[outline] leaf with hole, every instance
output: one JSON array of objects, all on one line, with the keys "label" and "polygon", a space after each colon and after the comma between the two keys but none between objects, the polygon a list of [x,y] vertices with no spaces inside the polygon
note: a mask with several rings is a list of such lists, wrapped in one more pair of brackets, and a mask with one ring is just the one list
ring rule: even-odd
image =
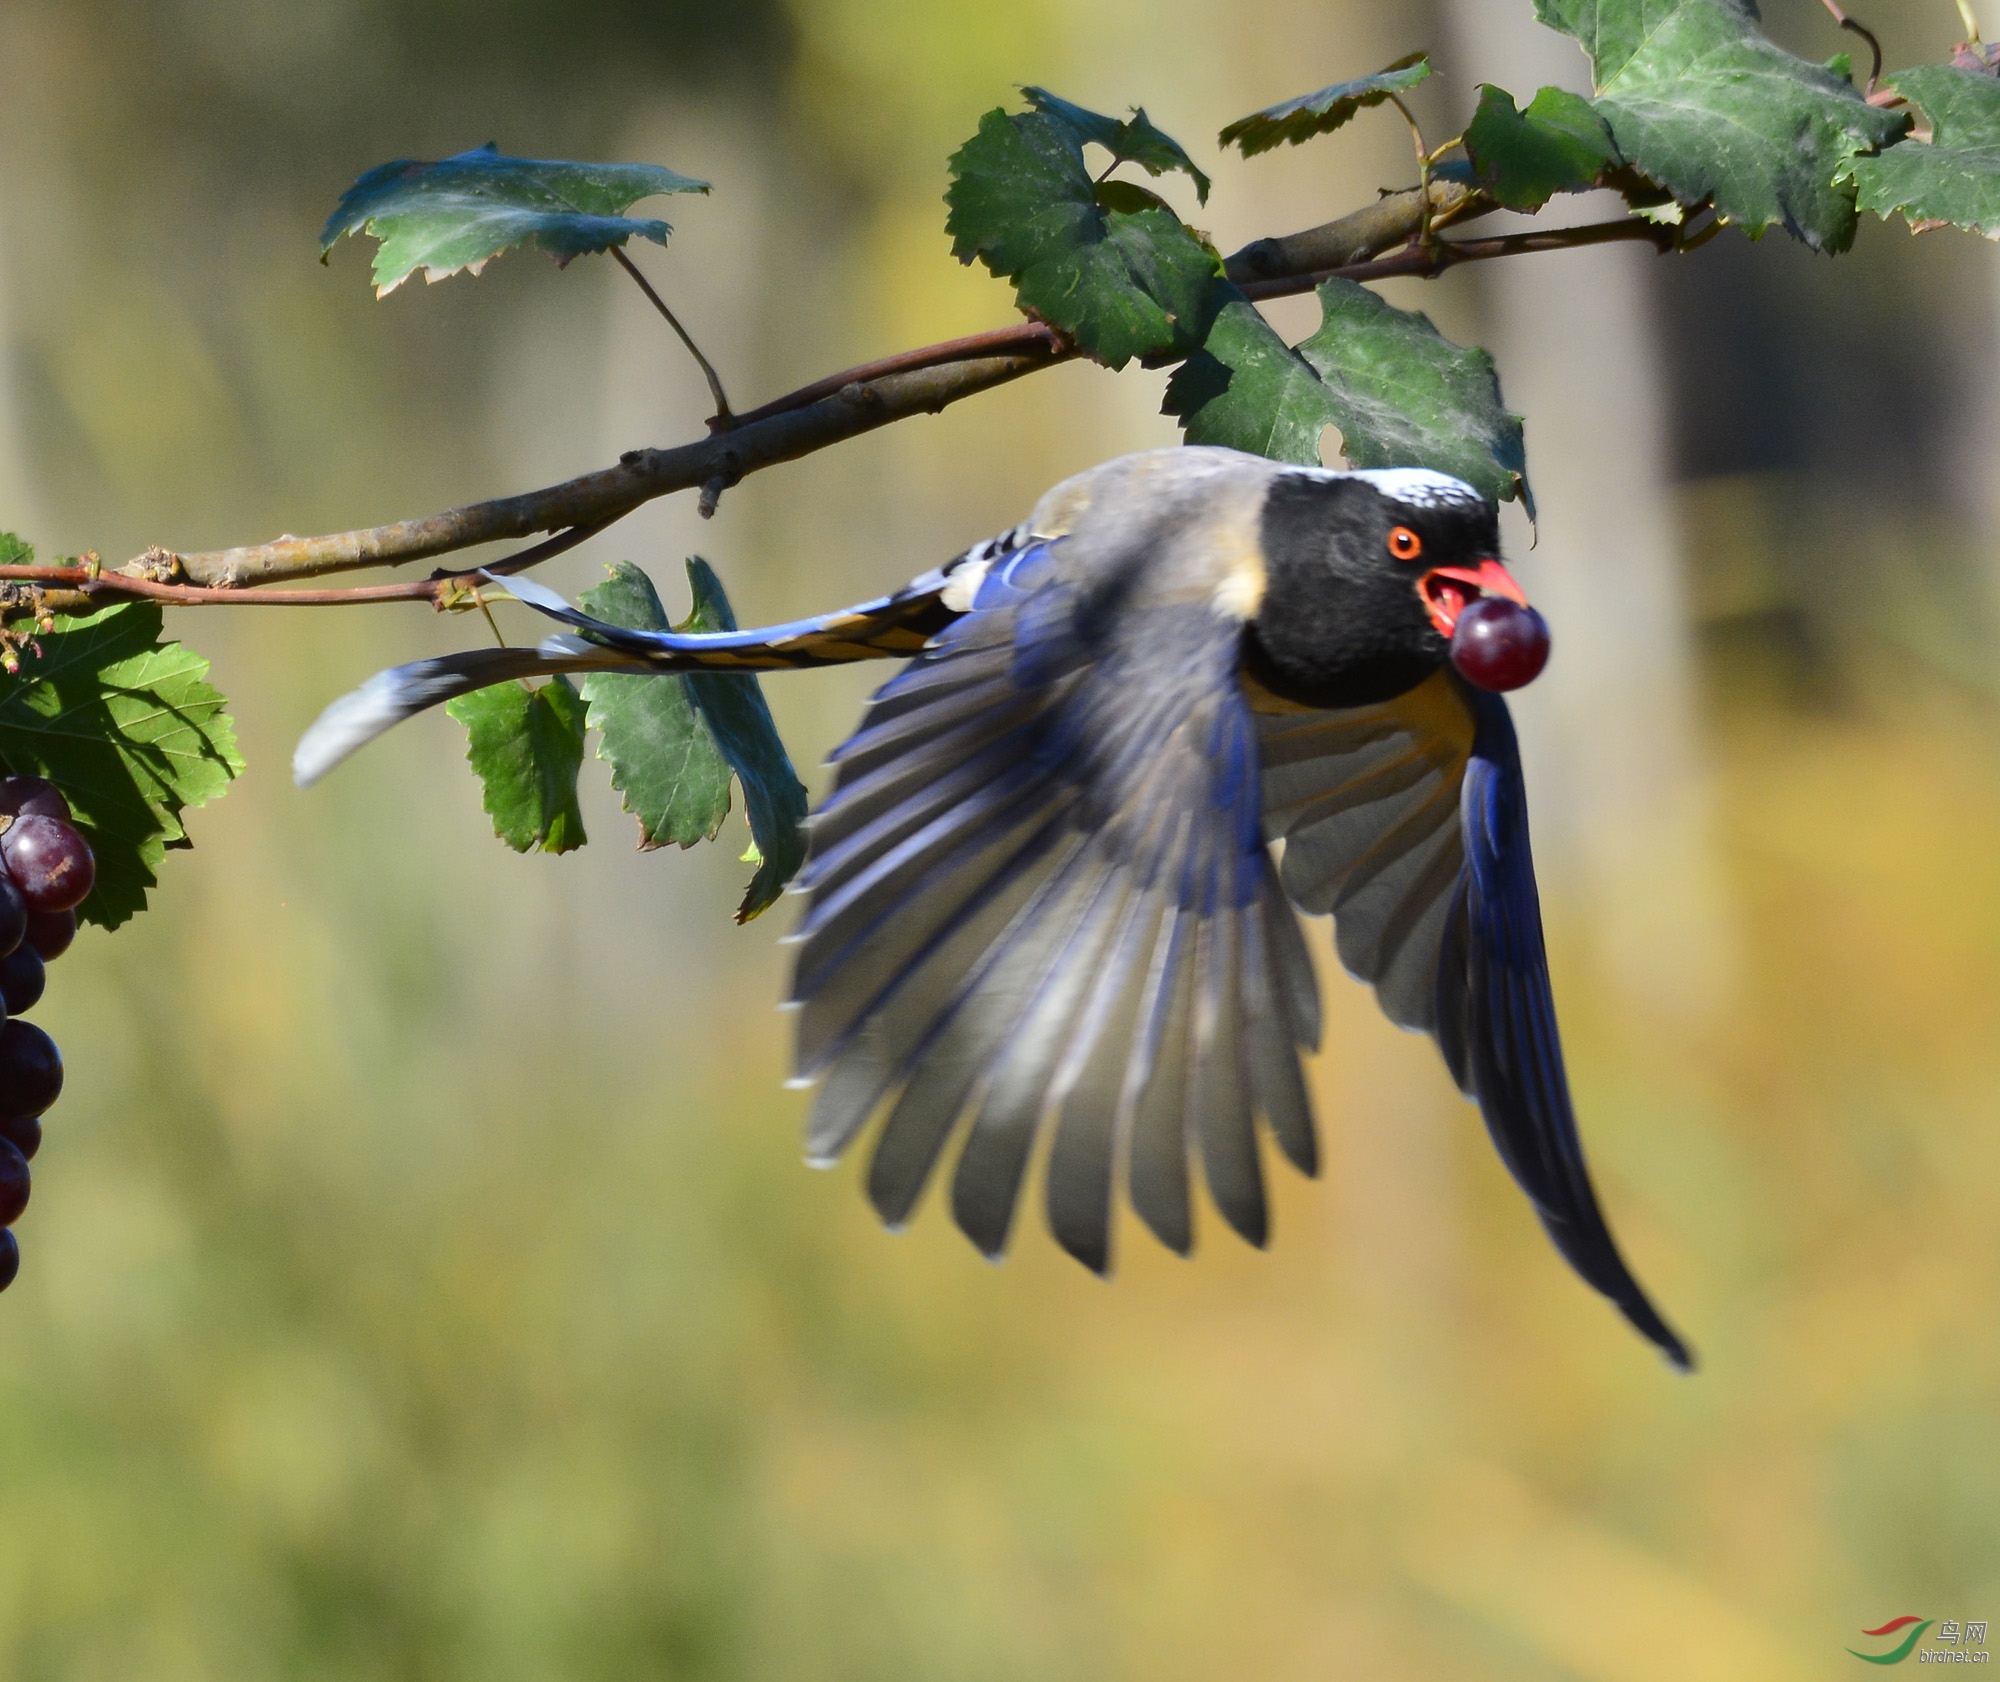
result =
[{"label": "leaf with hole", "polygon": [[1851,169],[1860,208],[1888,217],[1900,211],[1915,231],[1949,223],[2000,241],[2000,79],[1983,71],[1949,66],[1932,66],[1898,72],[1885,80],[1931,118],[1932,136],[1928,144],[1909,141],[1853,161]]},{"label": "leaf with hole", "polygon": [[583,756],[585,704],[567,679],[558,674],[531,691],[514,682],[495,684],[449,701],[445,710],[468,728],[468,760],[482,784],[484,808],[493,817],[495,834],[514,851],[569,852],[587,841],[577,800],[577,779]]},{"label": "leaf with hole", "polygon": [[1134,108],[1130,119],[1119,119],[1094,112],[1033,86],[1023,87],[1023,96],[1035,110],[1067,125],[1080,141],[1098,145],[1111,154],[1113,164],[1135,162],[1156,177],[1174,169],[1185,172],[1194,183],[1199,203],[1206,204],[1211,186],[1210,178],[1197,167],[1181,145],[1152,124],[1143,108]]},{"label": "leaf with hole", "polygon": [[1221,270],[1218,255],[1190,232],[1161,200],[1132,182],[1091,180],[1076,132],[1068,123],[1037,111],[1013,116],[996,109],[981,119],[979,132],[952,157],[947,228],[961,262],[980,258],[995,275],[1015,283],[1018,306],[1072,338],[1087,354],[1116,369],[1135,358],[1183,356],[1199,344],[1206,331],[1210,283]]},{"label": "leaf with hole", "polygon": [[1845,175],[1855,156],[1889,144],[1906,128],[1905,116],[1870,106],[1850,84],[1827,68],[1787,53],[1763,35],[1751,0],[1535,0],[1540,21],[1577,38],[1591,58],[1598,110],[1623,156],[1642,174],[1670,190],[1686,207],[1712,200],[1716,212],[1756,236],[1777,224],[1814,249],[1838,252],[1850,245],[1856,224],[1854,192]]},{"label": "leaf with hole", "polygon": [[[10,774],[44,776],[64,791],[97,859],[97,883],[79,910],[82,920],[112,929],[143,909],[167,849],[191,846],[181,818],[185,810],[219,797],[243,768],[223,696],[206,681],[208,662],[181,643],[161,640],[163,614],[156,603],[125,603],[79,617],[58,617],[52,632],[38,634],[21,647],[19,673],[0,677],[0,760]],[[33,552],[14,539],[10,564],[30,563]]]},{"label": "leaf with hole", "polygon": [[1414,52],[1373,74],[1330,86],[1238,119],[1221,130],[1216,144],[1223,149],[1235,144],[1246,159],[1286,143],[1296,145],[1343,126],[1364,108],[1376,105],[1416,86],[1432,72],[1426,53]]},{"label": "leaf with hole", "polygon": [[1425,467],[1461,478],[1495,501],[1519,498],[1532,518],[1535,509],[1526,479],[1522,421],[1504,408],[1492,357],[1482,349],[1460,346],[1444,338],[1422,312],[1400,310],[1359,284],[1335,278],[1319,286],[1322,326],[1296,349],[1324,381],[1347,461],[1356,468]]},{"label": "leaf with hole", "polygon": [[1623,161],[1604,118],[1583,97],[1556,87],[1543,87],[1525,109],[1518,109],[1511,94],[1497,86],[1482,85],[1479,107],[1462,140],[1475,177],[1485,194],[1505,208],[1521,211],[1537,210],[1556,194],[1589,190]]},{"label": "leaf with hole", "polygon": [[368,233],[379,239],[372,270],[378,297],[391,292],[421,266],[432,283],[464,269],[477,273],[492,256],[531,240],[565,265],[577,256],[604,251],[638,236],[664,245],[671,230],[664,220],[627,217],[632,204],[651,196],[709,191],[709,184],[654,165],[582,163],[505,157],[490,144],[438,162],[395,161],[366,172],[346,191],[322,232],[322,256],[342,235]]}]

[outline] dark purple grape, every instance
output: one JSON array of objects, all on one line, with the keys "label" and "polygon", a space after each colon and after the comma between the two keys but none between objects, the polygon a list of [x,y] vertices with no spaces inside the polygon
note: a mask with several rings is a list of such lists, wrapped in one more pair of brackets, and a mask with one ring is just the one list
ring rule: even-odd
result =
[{"label": "dark purple grape", "polygon": [[10,876],[0,870],[0,954],[10,953],[19,948],[25,935],[30,914],[22,895]]},{"label": "dark purple grape", "polygon": [[37,1026],[17,1019],[0,1026],[0,1114],[9,1117],[40,1116],[53,1104],[62,1090],[64,1074],[61,1056],[53,1040]]},{"label": "dark purple grape", "polygon": [[57,911],[73,908],[88,896],[94,881],[95,861],[83,836],[71,825],[59,819],[32,814],[15,820],[0,836],[0,857],[31,911]]},{"label": "dark purple grape", "polygon": [[26,913],[26,942],[41,956],[45,963],[53,961],[67,951],[77,933],[78,923],[75,911],[56,912],[30,911]]},{"label": "dark purple grape", "polygon": [[8,1017],[23,1014],[32,1008],[43,995],[46,979],[45,963],[34,947],[25,943],[0,961],[0,1000]]},{"label": "dark purple grape", "polygon": [[72,821],[72,812],[67,800],[53,783],[38,776],[7,777],[0,784],[0,813],[13,817],[28,815],[41,815],[55,818],[67,823]]},{"label": "dark purple grape", "polygon": [[1549,658],[1550,638],[1546,622],[1538,611],[1498,596],[1482,596],[1468,605],[1458,617],[1451,642],[1450,659],[1462,676],[1479,688],[1506,692],[1523,686],[1539,675]]},{"label": "dark purple grape", "polygon": [[42,1138],[42,1128],[39,1116],[15,1119],[0,1119],[0,1138],[12,1143],[25,1159],[32,1160],[38,1152]]},{"label": "dark purple grape", "polygon": [[10,1226],[19,1219],[29,1203],[31,1188],[31,1175],[27,1160],[11,1142],[0,1140],[0,1226]]},{"label": "dark purple grape", "polygon": [[19,1272],[20,1254],[17,1240],[11,1231],[0,1229],[0,1292],[4,1292],[14,1281]]}]

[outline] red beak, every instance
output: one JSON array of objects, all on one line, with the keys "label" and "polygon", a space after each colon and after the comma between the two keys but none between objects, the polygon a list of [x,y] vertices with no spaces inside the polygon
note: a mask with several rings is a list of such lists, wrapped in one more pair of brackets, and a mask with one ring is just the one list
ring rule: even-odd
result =
[{"label": "red beak", "polygon": [[1418,579],[1416,587],[1435,628],[1447,641],[1451,638],[1459,616],[1470,601],[1486,593],[1503,597],[1525,607],[1529,604],[1524,590],[1497,559],[1486,558],[1475,568],[1445,567],[1429,569]]}]

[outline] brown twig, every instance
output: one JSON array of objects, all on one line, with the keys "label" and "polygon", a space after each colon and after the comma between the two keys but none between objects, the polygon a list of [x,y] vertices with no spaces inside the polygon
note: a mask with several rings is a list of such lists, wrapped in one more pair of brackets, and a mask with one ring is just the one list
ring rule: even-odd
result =
[{"label": "brown twig", "polygon": [[[39,608],[63,612],[75,604],[129,595],[187,606],[255,602],[300,606],[347,605],[379,601],[440,600],[463,573],[441,573],[426,581],[343,590],[266,590],[261,587],[349,570],[406,563],[547,531],[559,535],[494,565],[511,572],[559,552],[660,495],[699,487],[705,506],[748,474],[962,399],[1075,357],[1076,349],[1041,322],[1025,323],[913,351],[818,381],[741,417],[732,428],[675,448],[630,451],[613,467],[548,488],[381,527],[206,553],[169,555],[159,551],[121,571],[90,576],[75,568],[0,568],[0,578],[41,585]],[[1677,231],[1638,219],[1485,239],[1409,244],[1425,227],[1425,203],[1415,190],[1389,196],[1349,218],[1284,239],[1257,242],[1227,260],[1224,272],[1255,300],[1305,292],[1329,277],[1362,280],[1439,274],[1462,263],[1629,239],[1674,249]],[[1492,208],[1476,191],[1451,182],[1432,182],[1429,206],[1432,229]],[[188,583],[166,583],[144,575],[165,561]]]},{"label": "brown twig", "polygon": [[466,591],[467,582],[484,572],[502,576],[518,572],[576,546],[603,529],[604,522],[572,527],[528,549],[475,568],[436,571],[430,578],[397,584],[328,590],[269,590],[181,585],[121,572],[106,573],[88,564],[69,566],[0,565],[0,582],[29,582],[42,588],[29,605],[37,612],[81,612],[104,601],[143,599],[178,605],[338,606],[427,600],[440,607]]},{"label": "brown twig", "polygon": [[735,418],[738,426],[765,420],[835,395],[850,385],[864,384],[888,375],[996,355],[1019,354],[1040,349],[1050,354],[1074,348],[1045,323],[1030,321],[904,352],[827,376]]},{"label": "brown twig", "polygon": [[1866,41],[1872,53],[1872,66],[1864,92],[1866,96],[1874,95],[1884,62],[1880,41],[1870,30],[1847,14],[1836,0],[1821,0],[1823,4],[1841,29],[1855,33]]}]

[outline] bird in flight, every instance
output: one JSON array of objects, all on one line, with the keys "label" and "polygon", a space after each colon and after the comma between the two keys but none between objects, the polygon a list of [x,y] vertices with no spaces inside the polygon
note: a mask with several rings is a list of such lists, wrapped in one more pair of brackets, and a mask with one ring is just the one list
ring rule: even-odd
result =
[{"label": "bird in flight", "polygon": [[956,1223],[990,1257],[1003,1252],[1039,1144],[1049,1229],[1085,1266],[1107,1272],[1118,1194],[1168,1248],[1192,1249],[1196,1176],[1229,1226],[1260,1246],[1269,1230],[1258,1127],[1300,1171],[1317,1172],[1317,1140],[1300,1059],[1320,1038],[1319,994],[1299,914],[1332,916],[1337,955],[1397,1025],[1430,1035],[1561,1255],[1679,1368],[1693,1360],[1622,1260],[1589,1180],[1567,1084],[1547,966],[1516,738],[1502,694],[1540,671],[1547,635],[1498,557],[1497,509],[1463,481],[1421,469],[1333,472],[1215,448],[1183,447],[1118,458],[1057,485],[1022,523],[880,601],[789,625],[723,634],[635,631],[601,623],[527,579],[504,580],[515,597],[572,628],[533,647],[472,650],[385,671],[326,710],[294,755],[301,787],[401,719],[477,687],[543,672],[801,669],[868,658],[906,657],[833,758],[833,788],[810,819],[794,948],[795,1084],[817,1086],[806,1130],[809,1160],[833,1163],[876,1121],[866,1192],[887,1224],[904,1224],[956,1139],[949,1194]]}]

